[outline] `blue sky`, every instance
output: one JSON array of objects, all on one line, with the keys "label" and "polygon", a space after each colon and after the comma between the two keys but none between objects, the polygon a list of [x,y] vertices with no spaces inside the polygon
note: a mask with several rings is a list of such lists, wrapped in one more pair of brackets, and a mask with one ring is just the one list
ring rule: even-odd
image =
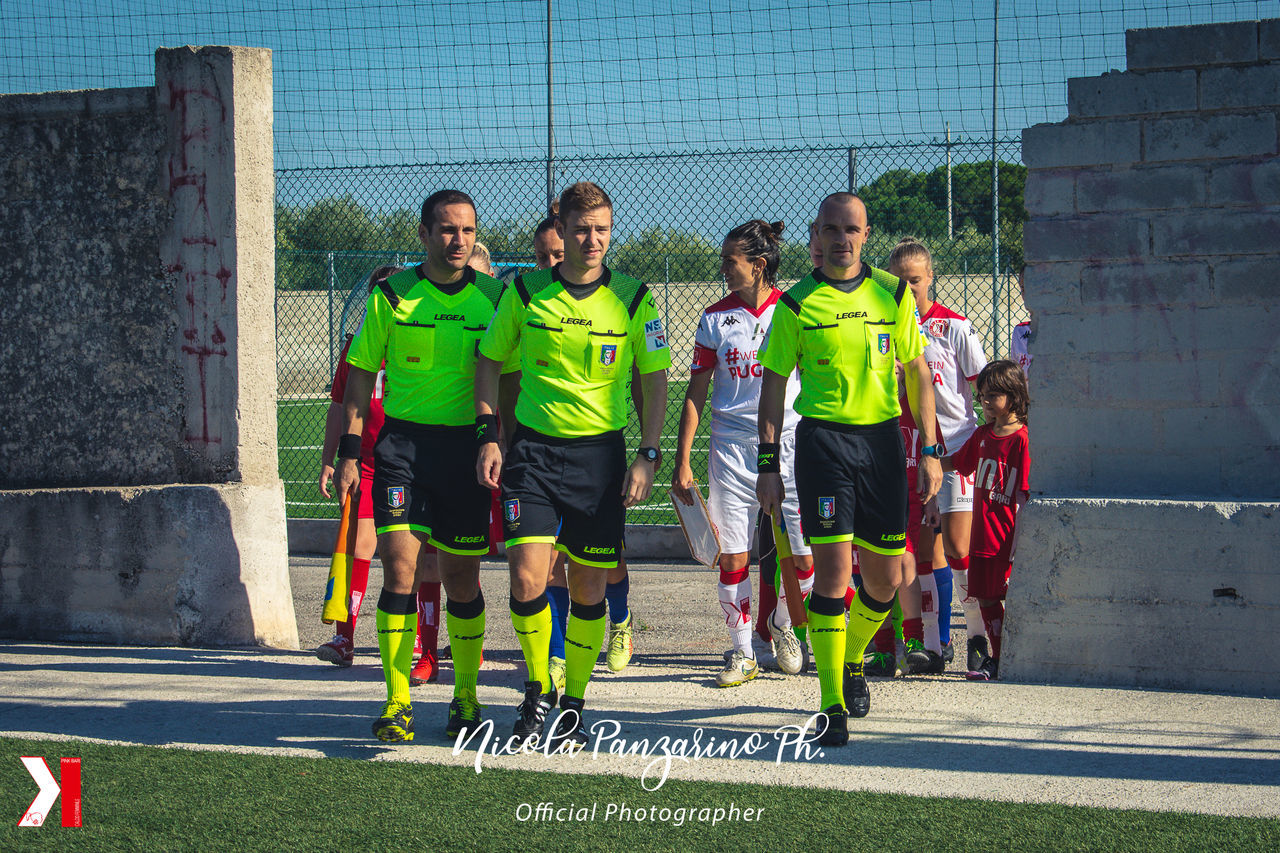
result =
[{"label": "blue sky", "polygon": [[[992,4],[903,0],[712,3],[554,1],[556,139],[561,156],[836,146],[940,138],[948,121],[956,137],[983,138],[991,134]],[[8,0],[0,9],[0,88],[8,92],[147,85],[152,81],[154,48],[164,45],[226,43],[268,47],[274,50],[277,164],[281,169],[542,157],[545,152],[545,1],[537,0],[444,4],[386,0],[261,0]],[[1001,5],[998,135],[1015,138],[1026,125],[1065,116],[1065,79],[1123,67],[1125,28],[1280,16],[1280,2],[1113,0],[1004,0]]]}]

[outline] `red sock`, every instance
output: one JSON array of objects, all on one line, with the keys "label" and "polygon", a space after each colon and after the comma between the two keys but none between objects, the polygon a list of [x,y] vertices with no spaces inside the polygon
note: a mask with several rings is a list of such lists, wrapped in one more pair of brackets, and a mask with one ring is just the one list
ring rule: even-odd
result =
[{"label": "red sock", "polygon": [[931,561],[923,562],[917,562],[917,575],[931,575],[933,572],[933,565]]},{"label": "red sock", "polygon": [[441,583],[437,582],[423,582],[420,586],[418,592],[418,635],[421,640],[422,654],[437,654]]},{"label": "red sock", "polygon": [[1001,637],[1004,612],[1004,604],[1002,600],[980,601],[980,609],[982,617],[989,639],[991,650],[991,657],[998,660],[1001,652]]},{"label": "red sock", "polygon": [[895,633],[892,619],[886,618],[876,633],[873,638],[873,643],[877,652],[882,653],[895,654]]},{"label": "red sock", "polygon": [[851,586],[845,591],[844,598],[844,606],[846,611],[849,609],[856,594],[855,589]]},{"label": "red sock", "polygon": [[953,571],[968,571],[970,562],[969,556],[961,557],[949,557],[949,562]]},{"label": "red sock", "polygon": [[370,560],[353,559],[351,577],[351,587],[349,601],[349,620],[338,624],[337,633],[353,641],[355,625],[367,588],[370,565]]},{"label": "red sock", "polygon": [[915,639],[923,642],[923,618],[917,618],[907,619],[905,617],[902,624],[904,640],[911,639]]}]

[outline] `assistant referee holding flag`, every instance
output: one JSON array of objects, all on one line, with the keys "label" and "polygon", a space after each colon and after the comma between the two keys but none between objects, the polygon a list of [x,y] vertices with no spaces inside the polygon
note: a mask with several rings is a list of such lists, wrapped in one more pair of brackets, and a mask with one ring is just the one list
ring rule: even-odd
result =
[{"label": "assistant referee holding flag", "polygon": [[[587,738],[582,718],[583,696],[604,639],[606,619],[606,579],[621,553],[626,507],[645,501],[651,492],[666,401],[666,372],[671,360],[661,319],[646,285],[603,265],[612,229],[612,200],[592,182],[572,184],[561,196],[557,229],[564,239],[564,260],[552,268],[521,275],[504,293],[481,346],[474,393],[478,450],[475,471],[481,485],[493,489],[502,475],[505,542],[510,571],[512,621],[525,657],[529,677],[512,733],[519,737],[540,739],[557,694],[548,674],[551,617],[545,587],[553,547],[567,554],[571,604],[566,630],[566,684],[552,741],[585,745]],[[500,361],[519,351],[521,380],[515,427],[504,469],[494,416]],[[629,466],[622,430],[627,419],[626,385],[635,363],[643,391],[640,446]]]},{"label": "assistant referee holding flag", "polygon": [[[801,390],[794,407],[802,417],[796,433],[795,477],[803,529],[812,547],[816,581],[808,605],[812,653],[819,675],[822,708],[828,721],[820,743],[832,746],[847,744],[847,713],[860,718],[870,711],[870,694],[861,668],[864,649],[891,609],[894,595],[902,580],[902,556],[905,550],[907,503],[904,450],[898,424],[899,410],[894,360],[904,364],[908,400],[925,445],[917,484],[923,503],[938,493],[942,478],[935,424],[934,399],[914,297],[906,284],[893,275],[863,263],[860,252],[870,232],[864,202],[848,192],[827,195],[818,209],[817,233],[824,264],[781,296],[761,360],[765,369],[760,401],[757,494],[764,512],[774,515],[782,504],[783,488],[778,462],[786,381],[798,365],[801,371]],[[852,574],[852,546],[857,546],[862,584],[851,606],[846,629],[843,596]]]},{"label": "assistant referee holding flag", "polygon": [[383,741],[409,741],[414,735],[409,679],[416,627],[416,574],[424,543],[437,547],[440,573],[447,596],[448,626],[456,683],[445,731],[452,738],[481,725],[476,687],[483,645],[485,613],[479,582],[479,558],[487,553],[491,494],[476,483],[472,474],[474,376],[478,347],[501,293],[502,283],[467,266],[475,242],[476,212],[472,198],[457,190],[442,190],[424,200],[418,234],[426,251],[426,262],[385,279],[369,296],[365,319],[347,355],[351,366],[344,401],[346,433],[340,440],[337,491],[340,499],[358,488],[360,436],[378,368],[385,360],[384,424],[374,449],[373,508],[385,577],[377,608],[377,625],[388,699],[372,730]]}]

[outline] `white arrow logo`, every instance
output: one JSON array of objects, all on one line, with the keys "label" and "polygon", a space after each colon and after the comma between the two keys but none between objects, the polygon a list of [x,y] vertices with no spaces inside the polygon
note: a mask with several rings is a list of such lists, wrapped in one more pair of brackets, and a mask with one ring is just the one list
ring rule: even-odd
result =
[{"label": "white arrow logo", "polygon": [[56,801],[62,789],[54,778],[43,757],[23,757],[21,760],[32,777],[39,787],[39,792],[19,821],[18,826],[38,827],[42,825],[49,811]]}]

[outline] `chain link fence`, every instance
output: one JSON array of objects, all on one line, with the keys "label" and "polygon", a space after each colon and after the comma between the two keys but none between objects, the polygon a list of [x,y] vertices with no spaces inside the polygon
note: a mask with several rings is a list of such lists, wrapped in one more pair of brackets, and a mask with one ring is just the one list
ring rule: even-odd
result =
[{"label": "chain link fence", "polygon": [[[719,275],[719,248],[725,232],[752,217],[787,222],[779,284],[785,289],[809,271],[808,226],[822,197],[834,190],[855,189],[867,202],[872,230],[863,258],[883,268],[894,244],[907,233],[920,238],[934,253],[935,299],[972,319],[990,358],[1007,355],[1012,326],[1026,317],[1015,282],[1021,263],[1023,169],[1017,139],[996,144],[1000,189],[993,193],[991,141],[816,149],[590,158],[557,161],[554,169],[557,186],[590,179],[605,187],[615,202],[615,228],[607,264],[649,283],[667,327],[673,362],[662,441],[664,459],[651,501],[630,511],[630,523],[674,524],[667,495],[695,330],[701,311],[726,293]],[[489,247],[499,274],[509,279],[533,263],[532,234],[545,208],[546,161],[529,160],[372,168],[280,170],[277,174],[277,339],[280,463],[290,517],[336,517],[336,506],[319,495],[316,484],[329,387],[345,335],[354,332],[362,316],[369,272],[384,264],[413,264],[423,258],[416,233],[421,201],[429,192],[448,186],[462,188],[476,198],[481,240]],[[695,475],[705,483],[709,412],[704,412],[692,459]],[[627,429],[630,446],[638,444],[639,425],[633,415]]]}]

